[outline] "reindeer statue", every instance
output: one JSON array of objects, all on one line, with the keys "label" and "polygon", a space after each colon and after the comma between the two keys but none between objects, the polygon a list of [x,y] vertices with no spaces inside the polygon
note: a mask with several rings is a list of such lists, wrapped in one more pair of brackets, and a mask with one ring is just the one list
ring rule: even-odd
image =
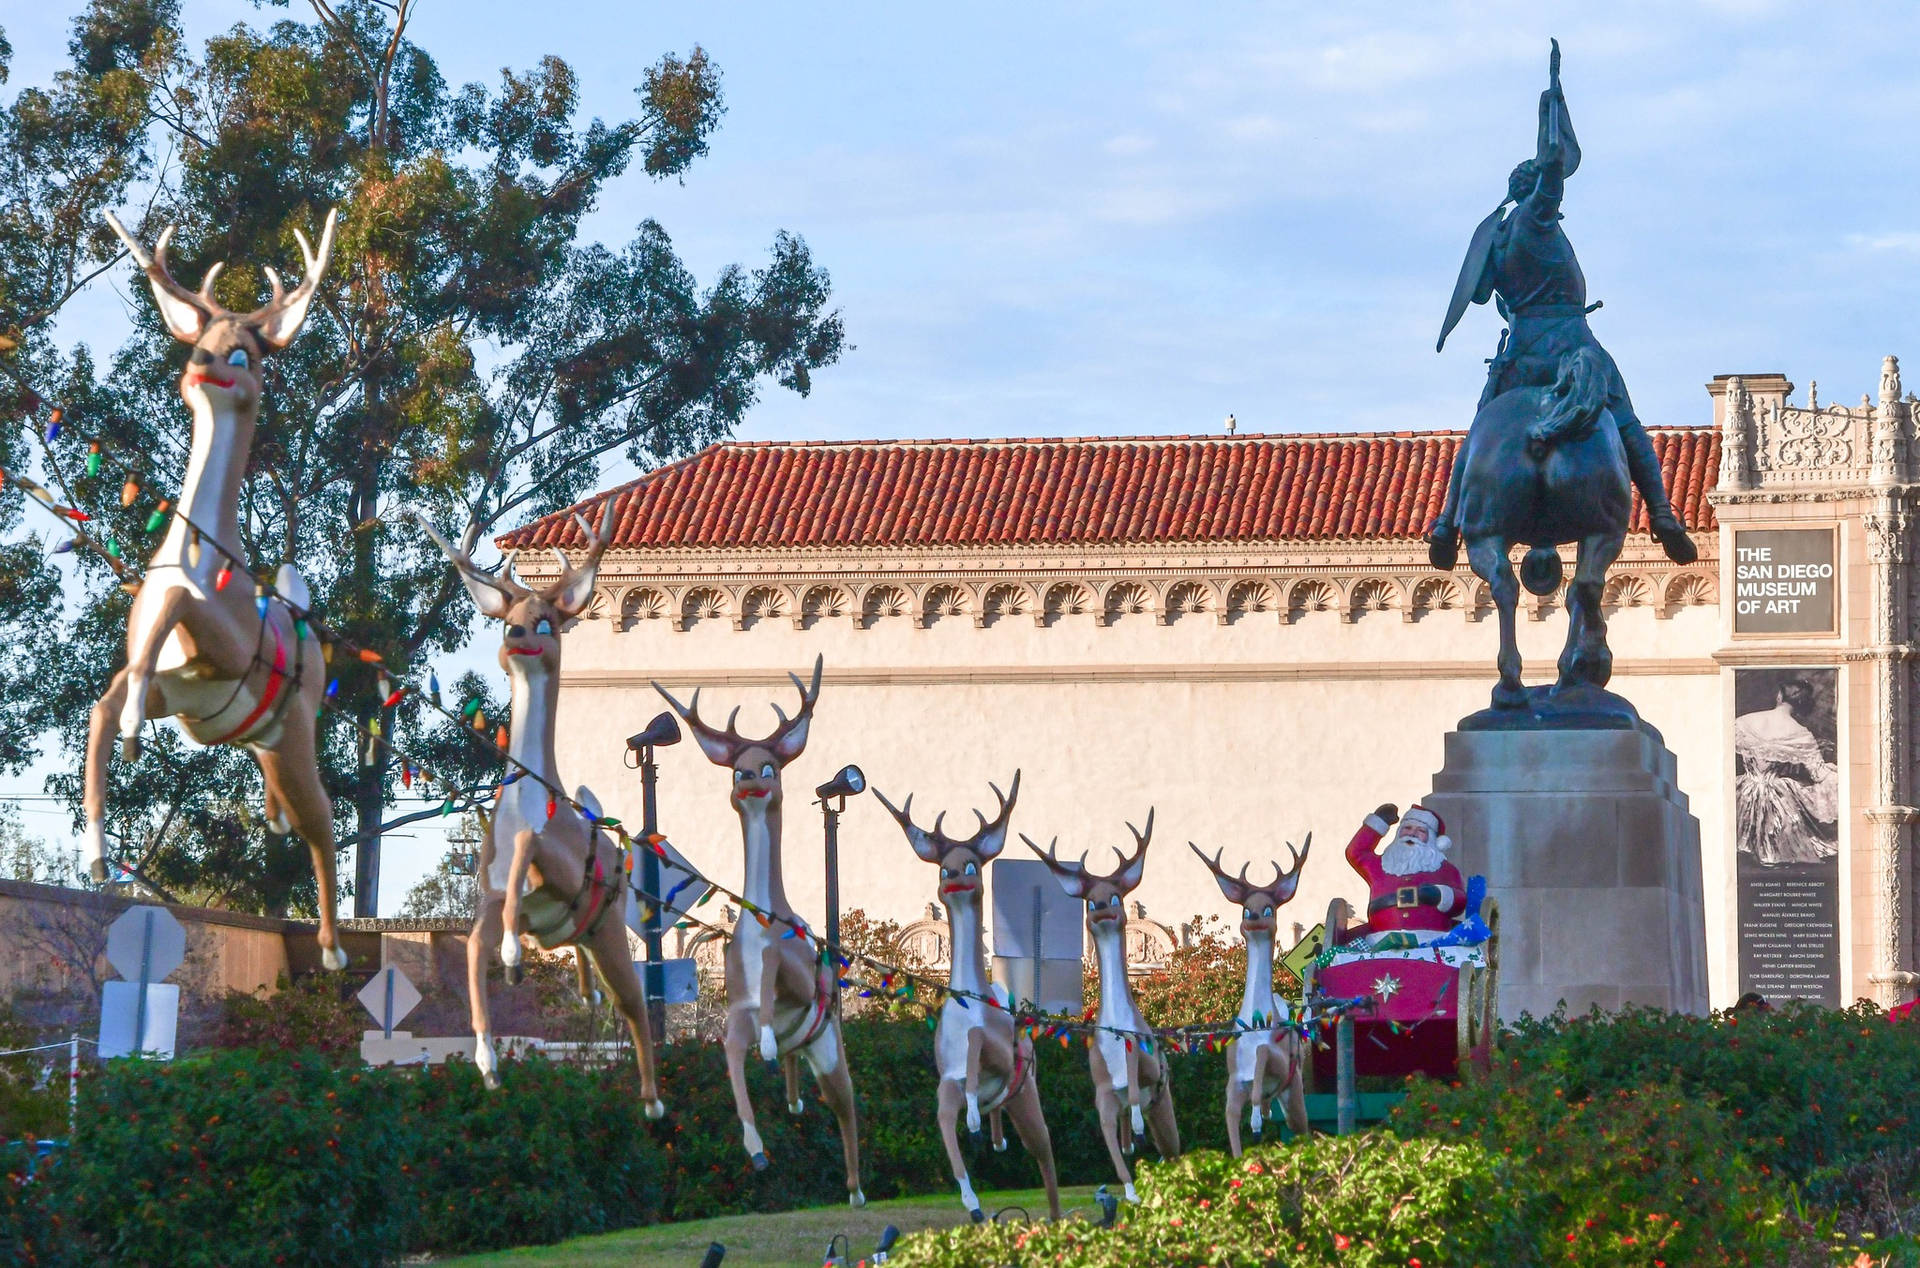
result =
[{"label": "reindeer statue", "polygon": [[1016,1031],[1009,1012],[983,1002],[993,997],[986,969],[983,924],[985,865],[1002,852],[1021,777],[1017,770],[1008,795],[991,785],[1000,806],[992,822],[976,810],[981,825],[972,837],[957,841],[942,833],[943,813],[928,832],[916,826],[911,819],[911,796],[898,809],[876,787],[875,794],[898,822],[917,857],[940,868],[939,898],[949,914],[952,992],[942,1005],[935,1036],[935,1057],[939,1076],[938,1115],[944,1144],[965,1206],[976,1223],[985,1219],[959,1147],[955,1125],[963,1100],[969,1133],[979,1134],[983,1109],[991,1117],[995,1150],[1005,1149],[1001,1111],[1010,1112],[1018,1135],[1041,1169],[1053,1220],[1061,1215],[1053,1153],[1038,1091],[1032,1041]]},{"label": "reindeer statue", "polygon": [[708,726],[698,717],[699,692],[684,706],[656,682],[654,686],[689,727],[706,757],[731,771],[731,799],[742,824],[745,859],[744,897],[753,910],[742,910],[727,945],[724,962],[728,1007],[724,1044],[730,1079],[745,1148],[756,1171],[769,1165],[746,1085],[745,1061],[754,1046],[766,1061],[782,1063],[790,1112],[797,1114],[805,1107],[799,1091],[798,1059],[804,1057],[840,1130],[851,1206],[862,1207],[866,1200],[860,1186],[858,1128],[854,1092],[834,1000],[837,971],[830,951],[804,932],[785,894],[781,867],[782,771],[803,752],[821,682],[822,662],[817,657],[809,687],[790,674],[801,695],[801,709],[791,720],[775,705],[778,726],[762,740],[746,739],[735,730],[736,707],[723,731]]},{"label": "reindeer statue", "polygon": [[[1126,1157],[1150,1125],[1153,1142],[1164,1159],[1179,1154],[1179,1137],[1168,1073],[1160,1053],[1151,1050],[1152,1031],[1133,1000],[1126,971],[1124,897],[1139,885],[1155,818],[1150,808],[1144,832],[1127,824],[1137,843],[1136,852],[1107,877],[1088,872],[1084,852],[1079,863],[1064,863],[1056,857],[1057,836],[1045,851],[1022,833],[1022,840],[1044,860],[1068,895],[1086,901],[1086,926],[1095,946],[1100,986],[1100,998],[1089,1055],[1097,1109],[1105,1142],[1128,1201],[1138,1201]],[[1119,1113],[1123,1099],[1129,1112],[1124,1122]]]},{"label": "reindeer statue", "polygon": [[250,749],[263,772],[265,817],[277,833],[297,832],[311,850],[320,910],[319,939],[324,967],[341,970],[347,962],[335,929],[335,847],[331,803],[320,778],[316,756],[316,718],[327,682],[321,642],[305,619],[309,589],[291,562],[280,565],[272,597],[259,603],[251,585],[229,585],[233,562],[246,558],[239,531],[239,499],[262,395],[262,361],[292,344],[304,321],[331,252],[336,220],[329,212],[317,253],[296,229],[305,264],[304,278],[288,293],[270,267],[271,300],[248,314],[228,312],[211,297],[222,263],[210,267],[197,293],[173,281],[166,264],[173,226],[162,231],[150,257],[110,212],[105,218],[146,274],[165,325],[175,338],[193,347],[178,390],[194,417],[189,465],[171,523],[134,596],[128,620],[127,659],[91,712],[84,798],[88,866],[95,881],[106,879],[105,803],[109,746],[117,725],[124,760],[138,758],[141,727],[148,718],[176,717],[190,738],[203,745],[236,744]]},{"label": "reindeer statue", "polygon": [[1241,930],[1247,949],[1246,985],[1236,1021],[1243,1033],[1235,1037],[1228,1050],[1225,1116],[1231,1155],[1241,1156],[1240,1118],[1251,1100],[1250,1129],[1256,1139],[1262,1134],[1264,1109],[1272,1099],[1285,1093],[1284,1111],[1289,1129],[1302,1137],[1309,1131],[1304,1099],[1304,1045],[1300,1035],[1291,1028],[1287,1004],[1273,993],[1273,971],[1276,913],[1294,894],[1311,846],[1310,832],[1300,850],[1287,843],[1293,866],[1284,872],[1274,861],[1275,879],[1263,888],[1249,885],[1244,865],[1237,879],[1220,868],[1221,850],[1211,861],[1190,841],[1190,847],[1208,867],[1226,898],[1242,908]]},{"label": "reindeer statue", "polygon": [[[609,987],[634,1040],[646,1114],[657,1120],[662,1114],[643,987],[628,950],[625,915],[628,898],[621,848],[564,798],[552,795],[561,786],[554,752],[563,625],[586,610],[600,559],[611,537],[613,515],[610,501],[602,511],[598,532],[576,517],[588,544],[585,559],[576,567],[557,549],[561,575],[540,591],[511,580],[511,554],[496,576],[480,570],[465,551],[451,546],[421,515],[413,517],[454,566],[481,614],[505,626],[498,660],[510,679],[509,757],[518,778],[505,785],[487,823],[476,877],[481,897],[468,943],[469,992],[477,1065],[489,1089],[501,1086],[489,1018],[486,967],[490,949],[498,946],[510,983],[523,973],[522,933],[532,935],[544,949],[574,946],[581,995],[590,997],[589,961]],[[597,819],[601,808],[591,792],[582,785],[574,798]]]}]

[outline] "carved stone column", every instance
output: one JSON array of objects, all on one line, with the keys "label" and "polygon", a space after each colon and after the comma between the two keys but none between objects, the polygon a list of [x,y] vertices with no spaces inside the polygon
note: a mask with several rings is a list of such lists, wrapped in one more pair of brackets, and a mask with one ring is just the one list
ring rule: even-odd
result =
[{"label": "carved stone column", "polygon": [[1724,490],[1745,490],[1753,487],[1752,436],[1754,425],[1752,399],[1741,377],[1733,376],[1728,381],[1725,396],[1719,487]]},{"label": "carved stone column", "polygon": [[1873,412],[1871,436],[1871,483],[1877,486],[1887,486],[1899,482],[1903,477],[1906,464],[1903,444],[1907,407],[1901,399],[1901,381],[1897,356],[1884,357],[1878,403]]},{"label": "carved stone column", "polygon": [[1880,1002],[1890,1005],[1912,997],[1913,987],[1899,979],[1911,970],[1911,840],[1914,812],[1907,804],[1911,777],[1906,765],[1909,724],[1908,538],[1913,527],[1912,514],[1888,497],[1880,509],[1864,517],[1871,572],[1871,642],[1866,654],[1873,676],[1874,804],[1867,809],[1867,819],[1874,825],[1873,860],[1876,899],[1873,974]]}]

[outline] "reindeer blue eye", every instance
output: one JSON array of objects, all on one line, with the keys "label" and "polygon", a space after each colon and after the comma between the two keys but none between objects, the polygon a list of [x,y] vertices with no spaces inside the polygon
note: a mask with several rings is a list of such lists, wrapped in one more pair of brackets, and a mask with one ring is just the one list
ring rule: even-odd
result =
[{"label": "reindeer blue eye", "polygon": [[539,635],[548,636],[552,635],[553,629],[552,624],[549,618],[543,616],[535,623],[534,632]]},{"label": "reindeer blue eye", "polygon": [[228,354],[227,361],[229,365],[244,368],[249,367],[249,356],[243,348],[235,348]]},{"label": "reindeer blue eye", "polygon": [[1108,907],[1118,908],[1121,904],[1121,895],[1115,894],[1108,899]]},{"label": "reindeer blue eye", "polygon": [[759,776],[763,779],[770,779],[774,777],[776,773],[774,765],[770,763],[764,763],[760,769]]},{"label": "reindeer blue eye", "polygon": [[1096,900],[1088,899],[1086,905],[1090,912],[1098,910],[1100,905]]},{"label": "reindeer blue eye", "polygon": [[736,783],[744,782],[749,776],[749,772],[740,769],[736,769],[733,774]]},{"label": "reindeer blue eye", "polygon": [[1251,908],[1243,908],[1244,919],[1251,920],[1256,918],[1255,913]]},{"label": "reindeer blue eye", "polygon": [[954,873],[944,865],[939,868],[940,876],[944,879],[951,878]]},{"label": "reindeer blue eye", "polygon": [[1263,916],[1269,917],[1273,916],[1275,908],[1270,905],[1263,909]]},{"label": "reindeer blue eye", "polygon": [[964,867],[963,871],[965,875],[972,876],[978,874],[978,868],[976,864],[972,862],[967,862]]}]

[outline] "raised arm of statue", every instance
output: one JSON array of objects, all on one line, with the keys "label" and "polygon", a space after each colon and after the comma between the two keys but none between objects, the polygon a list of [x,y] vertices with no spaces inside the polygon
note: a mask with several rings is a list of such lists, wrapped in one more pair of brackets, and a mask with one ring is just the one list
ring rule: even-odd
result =
[{"label": "raised arm of statue", "polygon": [[1523,207],[1539,220],[1548,221],[1556,217],[1564,189],[1564,181],[1580,164],[1580,151],[1559,79],[1559,48],[1554,41],[1550,63],[1550,86],[1540,96],[1537,143],[1534,164],[1538,179],[1532,195],[1523,201]]}]

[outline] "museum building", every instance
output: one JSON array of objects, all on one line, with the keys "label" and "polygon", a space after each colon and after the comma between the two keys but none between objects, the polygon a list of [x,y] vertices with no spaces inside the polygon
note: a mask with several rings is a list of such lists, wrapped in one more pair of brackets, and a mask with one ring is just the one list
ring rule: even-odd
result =
[{"label": "museum building", "polygon": [[[1129,948],[1141,967],[1162,960],[1198,916],[1236,917],[1187,842],[1262,876],[1311,834],[1313,850],[1289,913],[1296,928],[1313,927],[1335,895],[1363,901],[1366,887],[1341,856],[1348,837],[1376,804],[1418,802],[1430,789],[1448,729],[1489,702],[1496,638],[1488,589],[1466,570],[1434,572],[1421,536],[1441,504],[1459,432],[721,443],[574,507],[593,522],[610,499],[616,524],[590,613],[566,633],[558,737],[559,769],[636,823],[641,794],[624,742],[662,708],[655,680],[720,721],[738,704],[742,732],[768,729],[817,654],[827,670],[806,753],[786,774],[784,869],[788,896],[810,921],[824,915],[822,824],[809,790],[849,762],[897,803],[910,793],[922,824],[944,809],[958,831],[1021,771],[1014,830],[1104,870],[1151,808],[1157,818]],[[1718,1006],[1751,989],[1773,998],[1898,1001],[1913,996],[1910,732],[1917,590],[1910,584],[1916,413],[1889,356],[1876,395],[1830,405],[1775,374],[1716,377],[1700,424],[1652,430],[1669,490],[1700,551],[1694,565],[1674,566],[1646,533],[1643,508],[1605,589],[1615,679],[1677,757],[1677,780],[1701,826],[1711,995]],[[841,906],[903,923],[926,960],[945,956],[934,869],[918,860],[876,798],[850,799],[839,832]],[[742,849],[725,776],[690,743],[660,751],[661,829],[701,868],[738,887]],[[1527,596],[1521,635],[1528,682],[1550,681],[1566,628],[1561,595]],[[501,537],[533,580],[550,546],[577,552],[583,538],[566,512]],[[1031,857],[1015,838],[1003,857]]]}]

